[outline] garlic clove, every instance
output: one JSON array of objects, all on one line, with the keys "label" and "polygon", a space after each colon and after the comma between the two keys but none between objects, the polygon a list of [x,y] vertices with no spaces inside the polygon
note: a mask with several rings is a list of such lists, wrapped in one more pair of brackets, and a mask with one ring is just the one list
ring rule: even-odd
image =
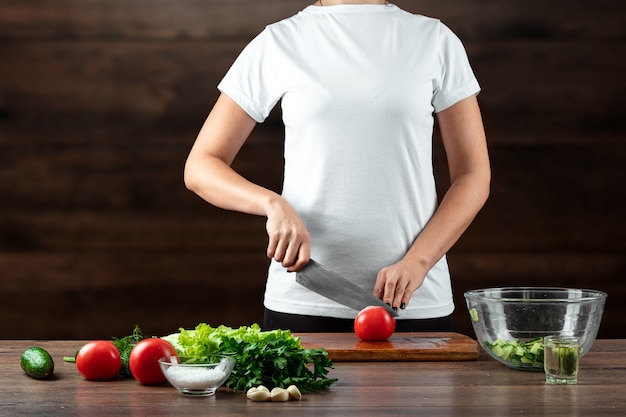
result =
[{"label": "garlic clove", "polygon": [[287,389],[287,391],[289,395],[290,398],[296,400],[300,400],[302,397],[302,395],[300,391],[297,386],[293,385],[290,385]]},{"label": "garlic clove", "polygon": [[266,390],[261,390],[257,388],[253,388],[249,389],[246,395],[249,400],[261,402],[268,401],[271,399],[271,394]]},{"label": "garlic clove", "polygon": [[270,394],[272,402],[273,401],[282,402],[290,400],[289,399],[289,394],[287,390],[285,389],[276,387],[272,390]]}]

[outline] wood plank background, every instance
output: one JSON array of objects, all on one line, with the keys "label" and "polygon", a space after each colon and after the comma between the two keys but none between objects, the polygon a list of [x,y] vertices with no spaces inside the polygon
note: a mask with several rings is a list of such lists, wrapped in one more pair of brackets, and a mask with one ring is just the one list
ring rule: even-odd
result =
[{"label": "wood plank background", "polygon": [[[244,45],[267,24],[289,16],[306,6],[309,2],[276,0],[0,0],[0,338],[106,338],[125,335],[138,323],[149,334],[165,334],[203,322],[235,326],[260,322],[266,266],[264,219],[215,209],[186,190],[181,179],[184,161],[200,127],[218,94],[215,86]],[[624,220],[626,171],[626,3],[612,0],[572,1],[563,6],[539,0],[404,1],[394,2],[408,11],[439,17],[462,38],[483,89],[480,98],[489,140],[493,171],[492,197],[468,232],[449,254],[457,305],[455,320],[458,332],[473,335],[462,297],[465,290],[490,286],[527,285],[589,287],[610,293],[599,337],[626,337],[625,228]],[[257,128],[234,164],[245,176],[279,191],[282,172],[281,115],[275,111],[267,122]],[[446,183],[446,168],[441,146],[437,142],[435,164],[443,188]]]}]

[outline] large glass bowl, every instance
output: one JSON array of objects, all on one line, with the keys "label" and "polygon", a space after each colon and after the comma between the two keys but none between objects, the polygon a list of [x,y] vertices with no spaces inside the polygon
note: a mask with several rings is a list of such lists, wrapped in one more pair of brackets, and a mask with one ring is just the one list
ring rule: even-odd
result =
[{"label": "large glass bowl", "polygon": [[543,337],[549,335],[562,335],[579,337],[580,356],[585,355],[595,341],[603,313],[607,293],[595,290],[541,287],[503,287],[468,291],[464,295],[472,323],[478,342],[493,358],[514,369],[531,370],[543,370]]}]

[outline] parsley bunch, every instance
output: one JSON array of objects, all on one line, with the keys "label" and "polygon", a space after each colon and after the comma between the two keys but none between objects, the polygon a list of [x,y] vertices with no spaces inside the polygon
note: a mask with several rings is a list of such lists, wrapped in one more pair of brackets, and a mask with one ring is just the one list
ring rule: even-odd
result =
[{"label": "parsley bunch", "polygon": [[132,334],[121,338],[113,338],[112,342],[116,347],[119,351],[122,364],[121,368],[118,375],[120,377],[132,377],[129,367],[129,360],[130,354],[134,346],[140,341],[146,338],[143,334],[141,329],[136,324]]},{"label": "parsley bunch", "polygon": [[164,337],[175,346],[180,356],[200,358],[218,354],[233,356],[236,362],[233,372],[224,386],[239,391],[246,391],[253,386],[264,385],[270,387],[286,387],[293,384],[297,386],[303,394],[329,388],[336,380],[327,377],[329,369],[333,367],[332,361],[328,358],[325,348],[307,349],[303,348],[298,337],[294,337],[289,330],[261,331],[260,327],[256,324],[235,329],[225,326],[214,328],[202,322],[193,330],[181,329],[179,334]]}]

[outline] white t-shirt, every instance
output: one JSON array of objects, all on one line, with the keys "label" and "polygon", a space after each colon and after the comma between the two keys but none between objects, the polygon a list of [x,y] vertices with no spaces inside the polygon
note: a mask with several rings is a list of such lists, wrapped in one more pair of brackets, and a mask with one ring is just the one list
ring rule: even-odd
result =
[{"label": "white t-shirt", "polygon": [[[433,112],[438,112],[480,91],[460,40],[438,20],[406,12],[393,5],[360,5],[310,6],[292,17],[268,26],[241,53],[217,88],[235,101],[258,122],[263,121],[280,100],[285,127],[283,196],[300,214],[311,236],[312,258],[372,292],[378,270],[400,260],[433,214],[438,204],[432,165]],[[354,318],[357,312],[306,289],[295,282],[295,276],[274,261],[270,264],[264,302],[267,308],[278,312],[346,318]],[[454,308],[449,272],[445,255],[432,269],[399,319],[431,318],[450,315]]]}]

